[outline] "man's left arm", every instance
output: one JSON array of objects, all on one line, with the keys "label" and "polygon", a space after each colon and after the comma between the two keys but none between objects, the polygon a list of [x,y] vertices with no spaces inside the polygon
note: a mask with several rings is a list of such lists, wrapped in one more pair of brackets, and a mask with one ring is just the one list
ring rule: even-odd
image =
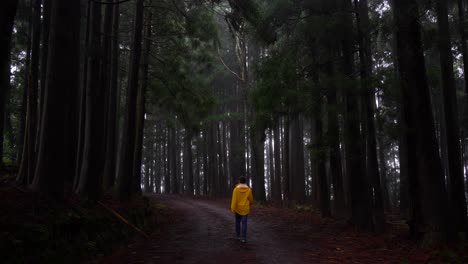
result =
[{"label": "man's left arm", "polygon": [[236,192],[234,189],[233,191],[231,203],[231,210],[234,214],[235,213],[236,205],[237,202],[236,201],[237,197]]}]

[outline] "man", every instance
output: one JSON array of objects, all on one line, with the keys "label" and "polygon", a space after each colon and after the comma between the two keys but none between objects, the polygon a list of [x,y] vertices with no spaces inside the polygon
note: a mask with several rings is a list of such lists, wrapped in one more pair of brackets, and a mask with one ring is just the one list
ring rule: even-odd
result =
[{"label": "man", "polygon": [[239,177],[239,184],[237,184],[233,191],[231,205],[231,210],[234,214],[235,212],[236,230],[237,237],[242,243],[246,243],[247,225],[247,218],[250,211],[250,207],[253,203],[253,198],[252,191],[246,183],[246,177]]}]

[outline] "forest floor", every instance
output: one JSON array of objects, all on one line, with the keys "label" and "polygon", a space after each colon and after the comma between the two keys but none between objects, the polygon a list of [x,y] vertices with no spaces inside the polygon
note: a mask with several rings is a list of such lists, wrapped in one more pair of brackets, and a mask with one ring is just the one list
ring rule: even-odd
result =
[{"label": "forest floor", "polygon": [[70,193],[59,203],[52,201],[46,197],[39,195],[15,185],[12,177],[0,177],[0,263],[11,264],[34,263],[80,263],[85,260],[98,258],[112,253],[118,246],[126,244],[137,236],[138,232],[128,224],[123,223],[115,214],[121,216],[144,232],[156,234],[161,232],[160,226],[168,226],[163,222],[170,217],[166,216],[165,209],[147,197],[140,197],[124,203],[114,198],[110,195],[106,195],[99,203],[90,202]]},{"label": "forest floor", "polygon": [[468,263],[468,251],[465,243],[442,248],[425,247],[407,239],[404,225],[396,225],[383,235],[377,235],[356,230],[346,223],[330,219],[323,219],[313,212],[302,210],[260,205],[254,205],[248,221],[247,244],[242,244],[234,238],[234,218],[229,209],[229,200],[220,200],[205,198],[195,198],[171,195],[156,195],[151,197],[156,201],[167,206],[169,221],[163,232],[152,235],[149,240],[142,237],[119,249],[111,256],[92,261],[96,263],[220,263],[224,264],[239,263],[374,263]]}]

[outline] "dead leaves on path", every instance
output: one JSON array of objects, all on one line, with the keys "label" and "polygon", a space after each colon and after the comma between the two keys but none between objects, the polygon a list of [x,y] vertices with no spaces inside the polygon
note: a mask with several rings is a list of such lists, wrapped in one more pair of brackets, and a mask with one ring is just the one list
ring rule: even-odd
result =
[{"label": "dead leaves on path", "polygon": [[300,211],[292,209],[266,206],[267,207],[258,207],[253,210],[252,216],[271,225],[278,232],[300,239],[305,248],[304,257],[305,263],[390,263],[468,263],[468,249],[466,244],[461,244],[446,246],[442,248],[425,248],[414,241],[408,240],[405,228],[399,227],[379,235],[361,231],[354,228],[343,221],[338,221],[331,219],[322,219],[313,212]]}]

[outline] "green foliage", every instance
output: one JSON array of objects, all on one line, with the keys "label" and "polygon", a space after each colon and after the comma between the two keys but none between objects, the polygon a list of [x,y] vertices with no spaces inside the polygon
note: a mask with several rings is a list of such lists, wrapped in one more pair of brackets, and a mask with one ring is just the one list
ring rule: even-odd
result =
[{"label": "green foliage", "polygon": [[211,88],[213,80],[213,74],[216,70],[214,63],[215,48],[218,44],[218,37],[217,28],[213,20],[213,14],[203,6],[195,5],[190,6],[187,13],[168,13],[161,16],[161,31],[156,32],[156,36],[161,38],[170,45],[162,45],[156,49],[156,61],[152,62],[152,75],[155,77],[150,84],[150,92],[149,101],[158,107],[168,121],[177,115],[177,121],[181,123],[184,128],[194,131],[198,130],[201,122],[208,116],[215,102]]}]

